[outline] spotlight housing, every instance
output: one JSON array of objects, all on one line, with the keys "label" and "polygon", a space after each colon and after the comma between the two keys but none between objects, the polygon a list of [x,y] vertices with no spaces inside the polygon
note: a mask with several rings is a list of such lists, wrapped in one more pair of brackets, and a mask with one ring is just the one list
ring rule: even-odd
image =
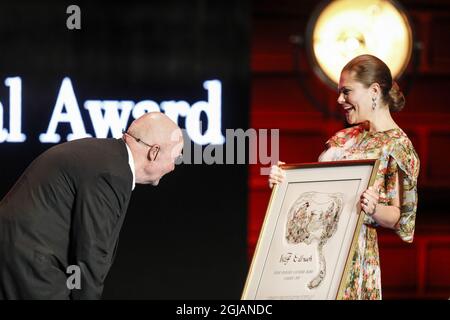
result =
[{"label": "spotlight housing", "polygon": [[361,54],[372,54],[384,61],[389,67],[394,79],[398,79],[406,69],[411,58],[413,43],[413,37],[410,22],[405,12],[397,2],[389,0],[334,0],[322,2],[316,9],[308,23],[306,38],[306,47],[309,59],[315,73],[327,84],[334,89],[337,87],[341,70],[349,60]]}]

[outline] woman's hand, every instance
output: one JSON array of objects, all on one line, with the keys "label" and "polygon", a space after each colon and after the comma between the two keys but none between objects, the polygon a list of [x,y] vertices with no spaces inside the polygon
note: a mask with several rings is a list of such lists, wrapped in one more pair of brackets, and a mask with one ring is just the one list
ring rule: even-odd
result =
[{"label": "woman's hand", "polygon": [[269,186],[271,189],[275,185],[283,182],[285,178],[285,171],[278,166],[285,164],[285,162],[278,161],[277,165],[273,165],[270,170],[268,182],[269,182]]},{"label": "woman's hand", "polygon": [[376,212],[379,200],[379,191],[375,190],[376,189],[372,186],[367,189],[361,196],[361,200],[360,201],[362,210],[369,216],[373,216]]}]

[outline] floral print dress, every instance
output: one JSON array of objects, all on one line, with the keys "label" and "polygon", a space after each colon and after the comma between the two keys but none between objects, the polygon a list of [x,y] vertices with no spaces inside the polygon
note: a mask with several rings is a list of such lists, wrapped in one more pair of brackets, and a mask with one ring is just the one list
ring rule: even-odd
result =
[{"label": "floral print dress", "polygon": [[[395,232],[406,242],[412,242],[414,233],[417,202],[417,180],[419,172],[419,159],[410,140],[400,128],[396,128],[380,132],[369,132],[367,123],[340,130],[331,138],[326,143],[327,148],[318,161],[356,160],[363,159],[380,159],[380,164],[375,183],[380,192],[379,204],[392,205],[392,201],[397,195],[397,190],[400,190],[400,218],[395,228]],[[344,294],[344,299],[381,299],[381,279],[379,253],[376,228],[377,224],[371,217],[366,215],[359,236],[357,249],[354,254],[352,261],[352,266],[348,275],[346,287]],[[400,184],[398,189],[396,183]]]}]

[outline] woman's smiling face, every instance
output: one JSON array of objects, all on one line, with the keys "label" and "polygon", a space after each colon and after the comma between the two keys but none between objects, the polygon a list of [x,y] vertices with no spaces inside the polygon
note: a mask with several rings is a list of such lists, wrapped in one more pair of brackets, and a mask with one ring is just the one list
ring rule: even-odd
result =
[{"label": "woman's smiling face", "polygon": [[366,87],[360,82],[354,80],[351,73],[347,71],[341,73],[338,90],[339,94],[337,101],[343,108],[345,113],[347,122],[352,125],[361,123],[367,121],[369,121],[372,113],[372,100],[371,89]]}]

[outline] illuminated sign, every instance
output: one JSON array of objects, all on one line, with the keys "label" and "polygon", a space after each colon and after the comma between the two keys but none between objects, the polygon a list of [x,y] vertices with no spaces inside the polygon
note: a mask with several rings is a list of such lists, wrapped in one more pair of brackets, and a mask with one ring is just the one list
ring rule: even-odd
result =
[{"label": "illuminated sign", "polygon": [[[121,137],[122,129],[126,128],[130,118],[136,119],[145,113],[154,111],[163,112],[175,122],[179,123],[181,117],[185,119],[185,129],[191,140],[197,144],[202,145],[211,144],[216,145],[225,143],[225,138],[222,133],[221,126],[221,92],[222,88],[220,80],[207,80],[202,85],[207,92],[208,100],[195,102],[191,106],[188,102],[181,100],[177,101],[173,100],[158,103],[152,100],[145,100],[137,102],[129,100],[85,100],[83,107],[88,111],[95,137],[106,138],[110,132],[113,137]],[[72,131],[65,138],[69,140],[93,136],[86,131],[78,102],[70,78],[66,77],[62,82],[48,127],[46,132],[39,135],[39,140],[43,143],[60,143],[61,135],[57,133],[58,125],[62,123],[68,123]],[[0,102],[0,142],[10,142],[18,143],[26,141],[26,136],[22,131],[21,125],[22,119],[22,82],[20,77],[10,77],[5,79],[5,84],[9,89],[9,131],[4,127],[4,106]],[[202,111],[208,119],[206,130],[202,130],[202,123],[200,119]]]}]

